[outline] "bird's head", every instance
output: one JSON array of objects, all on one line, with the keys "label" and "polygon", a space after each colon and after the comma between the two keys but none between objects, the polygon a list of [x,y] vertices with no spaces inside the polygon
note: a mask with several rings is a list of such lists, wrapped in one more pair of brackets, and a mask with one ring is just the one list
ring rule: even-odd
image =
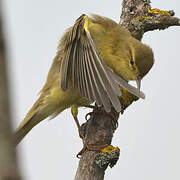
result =
[{"label": "bird's head", "polygon": [[136,43],[133,43],[131,47],[131,53],[130,51],[131,56],[129,60],[129,65],[134,75],[134,81],[135,79],[138,87],[138,89],[140,89],[141,81],[143,77],[147,74],[152,67],[154,63],[154,56],[151,48],[146,45],[142,44],[140,41],[136,40]]}]

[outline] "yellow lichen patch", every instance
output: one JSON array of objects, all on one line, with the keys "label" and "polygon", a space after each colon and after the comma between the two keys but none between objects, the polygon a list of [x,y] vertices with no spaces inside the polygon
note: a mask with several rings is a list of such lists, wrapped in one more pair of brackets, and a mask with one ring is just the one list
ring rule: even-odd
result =
[{"label": "yellow lichen patch", "polygon": [[101,148],[101,152],[105,152],[110,153],[113,151],[119,151],[119,148],[117,147],[113,147],[112,145],[108,145],[102,149]]},{"label": "yellow lichen patch", "polygon": [[160,10],[156,8],[154,9],[152,9],[148,8],[148,12],[146,13],[147,17],[149,14],[155,14],[164,15],[171,16],[169,12],[167,11]]},{"label": "yellow lichen patch", "polygon": [[140,16],[140,18],[145,19],[151,19],[156,15],[164,15],[171,16],[169,12],[167,11],[160,10],[156,8],[155,9],[151,9],[149,8],[146,10],[148,10],[145,14],[145,16]]}]

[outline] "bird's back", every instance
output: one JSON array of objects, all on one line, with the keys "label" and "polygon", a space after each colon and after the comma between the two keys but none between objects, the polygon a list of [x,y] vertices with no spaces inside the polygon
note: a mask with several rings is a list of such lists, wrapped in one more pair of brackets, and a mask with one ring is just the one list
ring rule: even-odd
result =
[{"label": "bird's back", "polygon": [[101,58],[105,63],[107,65],[117,74],[121,76],[126,74],[127,73],[126,69],[128,68],[128,63],[124,60],[129,59],[129,45],[128,40],[133,38],[132,37],[130,33],[127,29],[126,29],[122,27],[111,19],[102,17],[97,15],[93,15],[93,19],[92,17],[90,24],[89,22],[89,27],[90,33],[93,39],[97,49]]}]

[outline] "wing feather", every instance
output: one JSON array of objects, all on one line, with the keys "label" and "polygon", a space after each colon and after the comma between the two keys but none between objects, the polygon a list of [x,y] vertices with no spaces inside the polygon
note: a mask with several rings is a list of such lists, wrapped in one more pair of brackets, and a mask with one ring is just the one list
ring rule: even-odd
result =
[{"label": "wing feather", "polygon": [[85,84],[83,66],[82,64],[84,60],[84,58],[83,54],[84,56],[82,48],[80,45],[80,49],[77,51],[81,51],[79,52],[80,56],[79,63],[78,71],[79,69],[77,76],[80,76],[80,80],[78,85],[82,88],[80,88],[81,91],[79,92],[83,93],[81,94],[88,98],[88,94],[86,88],[86,84]]},{"label": "wing feather", "polygon": [[68,49],[63,51],[66,51],[65,56],[62,61],[61,66],[61,72],[62,76],[61,83],[61,88],[64,90],[66,90],[68,85],[68,79],[67,75],[68,77],[69,65],[69,61],[70,53],[71,49],[70,48],[66,48]]},{"label": "wing feather", "polygon": [[130,85],[123,79],[114,73],[101,59],[95,45],[93,40],[91,37],[90,33],[87,28],[87,15],[82,15],[76,22],[74,26],[69,34],[72,37],[67,37],[68,42],[65,47],[65,55],[62,62],[61,69],[62,73],[61,84],[61,88],[64,90],[68,89],[68,80],[72,81],[73,88],[78,89],[81,94],[85,97],[89,99],[93,102],[95,101],[99,107],[103,105],[104,109],[108,112],[111,110],[111,106],[113,106],[117,112],[121,112],[121,105],[118,97],[122,94],[120,88],[120,86],[124,87],[130,92],[134,94],[139,97],[143,98],[144,97],[142,92]]},{"label": "wing feather", "polygon": [[96,67],[95,68],[92,62],[92,56],[91,51],[88,51],[89,59],[88,63],[88,67],[90,71],[89,70],[90,74],[92,83],[92,88],[94,89],[95,99],[99,99],[97,104],[100,106],[103,104],[104,107],[107,112],[109,112],[111,110],[111,106],[110,102],[108,97],[107,99],[107,94],[105,90],[104,89],[103,84],[102,84],[99,76]]},{"label": "wing feather", "polygon": [[83,77],[84,82],[84,86],[82,87],[86,88],[83,90],[85,91],[87,95],[85,96],[89,99],[92,99],[92,94],[90,95],[89,79],[88,76],[86,68],[87,69],[85,62],[87,61],[86,56],[86,52],[85,54],[86,48],[86,47],[81,48],[83,49],[82,64],[82,69],[81,69]]}]

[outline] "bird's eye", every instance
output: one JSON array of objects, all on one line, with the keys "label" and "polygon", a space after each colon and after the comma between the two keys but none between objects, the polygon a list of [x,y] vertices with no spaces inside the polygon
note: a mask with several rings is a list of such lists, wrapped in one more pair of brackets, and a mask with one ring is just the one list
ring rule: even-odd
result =
[{"label": "bird's eye", "polygon": [[130,61],[131,65],[134,65],[134,62],[132,58]]}]

